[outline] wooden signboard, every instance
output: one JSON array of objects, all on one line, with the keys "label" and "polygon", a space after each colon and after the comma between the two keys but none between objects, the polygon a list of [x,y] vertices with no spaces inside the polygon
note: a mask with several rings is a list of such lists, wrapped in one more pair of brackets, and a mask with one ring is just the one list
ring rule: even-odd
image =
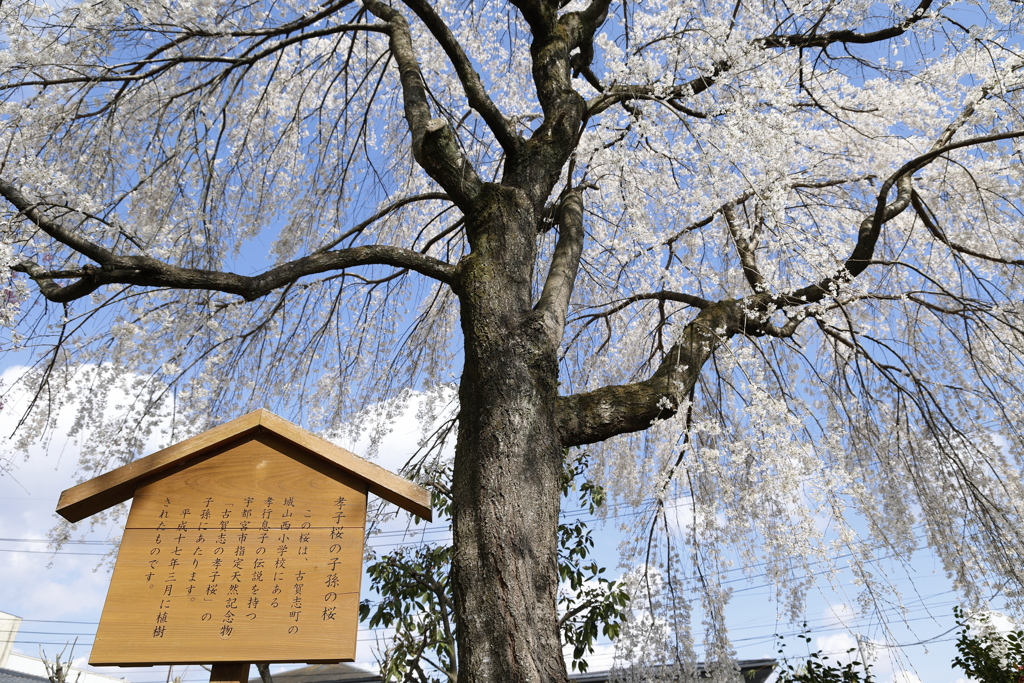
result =
[{"label": "wooden signboard", "polygon": [[430,516],[428,492],[263,410],[255,412],[63,492],[58,512],[73,522],[130,497],[133,501],[91,656],[92,665],[142,666],[160,664],[233,663],[241,676],[240,663],[291,662],[323,663],[354,660],[367,494],[371,491],[429,520]]}]

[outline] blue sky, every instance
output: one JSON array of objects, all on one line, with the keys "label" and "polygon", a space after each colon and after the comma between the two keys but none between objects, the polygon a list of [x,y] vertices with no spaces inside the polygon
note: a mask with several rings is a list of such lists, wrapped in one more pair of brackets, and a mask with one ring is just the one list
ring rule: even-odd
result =
[{"label": "blue sky", "polygon": [[[47,531],[58,521],[53,511],[61,491],[75,483],[76,444],[56,437],[46,446],[34,446],[27,461],[16,460],[0,480],[0,610],[24,618],[14,650],[27,655],[52,654],[77,637],[76,660],[83,665],[96,629],[109,580],[109,568],[103,563],[121,529],[98,526],[85,535],[85,540],[68,544],[56,555],[47,547]],[[889,617],[893,647],[879,647],[885,639],[880,625],[857,617],[854,608],[859,590],[846,575],[830,583],[820,575],[804,616],[811,630],[813,647],[835,655],[858,645],[874,646],[876,679],[881,683],[955,683],[963,676],[949,664],[955,654],[952,610],[957,598],[932,554],[922,551],[909,566],[891,567],[891,575],[903,594],[904,612],[896,605],[884,605],[881,610]],[[744,578],[737,568],[724,581],[735,590],[730,609],[731,635],[741,658],[775,657],[777,648],[774,633],[786,633],[787,653],[806,654],[806,646],[795,637],[799,629],[776,615],[772,586]],[[631,524],[637,511],[621,508],[611,510],[607,522],[593,522],[599,559],[614,577],[624,571],[618,564],[619,524]],[[419,433],[411,410],[399,420],[381,445],[378,463],[396,471],[415,448]],[[370,538],[370,545],[381,552],[411,539],[402,521],[389,524],[383,534]],[[167,679],[166,667],[135,669],[103,669],[109,674],[128,677],[133,683],[155,683]],[[375,642],[385,633],[364,631],[360,635],[358,662],[372,667]],[[415,540],[441,540],[448,534],[444,524],[414,527]],[[590,659],[591,670],[607,669],[612,663],[612,647],[604,643]],[[4,439],[11,433],[17,404],[9,402],[0,413]],[[186,681],[208,681],[208,673],[194,666],[174,671]],[[358,453],[359,444],[347,444]],[[153,451],[167,444],[152,444]]]}]

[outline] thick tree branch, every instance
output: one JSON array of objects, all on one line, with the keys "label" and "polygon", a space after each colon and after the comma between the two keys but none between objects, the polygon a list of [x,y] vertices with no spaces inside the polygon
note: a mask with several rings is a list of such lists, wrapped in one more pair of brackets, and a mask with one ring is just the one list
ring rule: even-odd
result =
[{"label": "thick tree branch", "polygon": [[591,0],[590,4],[582,11],[571,13],[570,17],[579,22],[580,30],[578,37],[578,42],[573,45],[573,49],[578,48],[579,52],[571,57],[570,62],[573,72],[577,75],[583,71],[588,70],[593,61],[594,55],[593,39],[597,31],[606,20],[611,0]]},{"label": "thick tree branch", "polygon": [[556,3],[537,1],[512,3],[519,8],[530,25],[533,38],[531,45],[532,70],[538,101],[543,112],[543,121],[516,155],[510,155],[505,168],[505,179],[508,184],[525,190],[536,208],[541,208],[550,195],[566,161],[574,149],[586,112],[586,101],[572,86],[573,50],[580,49],[576,65],[590,58],[594,34],[607,16],[609,0],[593,0],[585,10],[558,16]]},{"label": "thick tree branch", "polygon": [[[705,308],[685,328],[681,338],[666,354],[659,367],[649,379],[629,384],[603,387],[593,391],[561,398],[558,405],[558,422],[563,445],[567,447],[597,442],[617,435],[645,430],[654,420],[672,417],[696,381],[704,362],[729,338],[739,333],[791,337],[804,318],[794,315],[781,327],[757,318],[762,313],[784,307],[805,306],[836,294],[842,286],[863,272],[871,263],[882,227],[912,204],[912,175],[943,155],[957,149],[1024,136],[1024,130],[970,138],[953,143],[948,142],[966,118],[962,115],[946,128],[928,152],[909,161],[889,176],[880,188],[874,212],[861,222],[856,243],[846,262],[831,276],[787,295],[777,296],[762,291],[742,300],[721,301]],[[891,203],[887,200],[894,186],[898,193]]]},{"label": "thick tree branch", "polygon": [[523,139],[515,133],[512,125],[491,99],[485,87],[468,56],[445,22],[437,13],[431,4],[423,0],[403,0],[406,5],[415,12],[438,42],[450,60],[463,86],[470,107],[478,112],[506,153],[512,153],[523,143]]},{"label": "thick tree branch", "polygon": [[740,226],[735,210],[736,205],[731,203],[723,206],[722,212],[727,224],[729,231],[737,250],[744,275],[755,293],[766,291],[767,285],[756,263],[755,252],[756,245],[744,234],[744,229]]},{"label": "thick tree branch", "polygon": [[[49,300],[62,303],[81,298],[103,286],[111,284],[217,291],[237,295],[248,301],[260,298],[305,276],[363,266],[384,265],[408,269],[449,284],[455,269],[451,265],[414,251],[387,245],[370,245],[313,254],[273,267],[258,275],[245,276],[227,272],[177,267],[147,256],[113,256],[99,266],[86,265],[77,270],[49,271],[34,263],[25,261],[13,266],[13,270],[26,273],[36,282],[42,294]],[[56,279],[73,279],[77,281],[67,285],[57,284]]]},{"label": "thick tree branch", "polygon": [[[111,284],[208,290],[234,294],[251,301],[304,277],[310,275],[360,266],[383,265],[409,269],[449,284],[455,272],[454,266],[419,252],[388,245],[372,245],[329,251],[319,251],[271,268],[259,275],[249,276],[209,270],[177,267],[144,255],[117,255],[89,240],[50,217],[35,203],[9,182],[0,179],[0,193],[25,217],[52,238],[96,262],[77,269],[50,270],[30,261],[24,261],[14,266],[13,270],[26,273],[37,283],[43,296],[54,302],[67,302],[86,296],[100,287]],[[75,281],[63,286],[55,281],[69,279]]]},{"label": "thick tree branch", "polygon": [[54,239],[100,264],[114,257],[111,252],[68,229],[58,221],[52,219],[43,212],[38,203],[29,199],[16,187],[0,177],[0,194],[5,198],[23,215]]},{"label": "thick tree branch", "polygon": [[869,44],[891,39],[901,35],[926,16],[933,0],[921,0],[917,8],[902,21],[886,28],[866,33],[849,30],[840,30],[817,33],[817,25],[810,32],[797,34],[775,34],[756,40],[755,44],[765,48],[786,48],[797,47],[801,48],[816,47],[823,48],[835,43],[858,44]]},{"label": "thick tree branch", "polygon": [[566,317],[578,270],[584,242],[582,188],[574,188],[566,193],[561,200],[558,211],[559,237],[555,247],[548,273],[542,292],[535,309],[540,316],[550,340],[555,348],[560,345],[564,333]]},{"label": "thick tree branch", "polygon": [[475,170],[463,154],[447,121],[439,118],[431,118],[425,84],[416,56],[408,23],[400,12],[378,0],[364,0],[365,8],[389,25],[390,49],[398,65],[406,119],[412,136],[412,151],[417,162],[452,198],[465,213],[480,194],[481,182]]},{"label": "thick tree branch", "polygon": [[[666,102],[686,114],[705,119],[705,114],[684,106],[678,100],[697,95],[714,85],[720,75],[730,70],[731,66],[728,62],[718,62],[714,67],[712,73],[675,86],[667,91],[660,89],[656,92],[654,86],[644,85],[620,85],[605,88],[599,84],[593,86],[602,93],[587,103],[588,116],[594,116],[617,104],[633,100],[653,99]],[[816,24],[809,32],[793,34],[775,34],[751,41],[754,46],[766,49],[783,48],[823,48],[836,43],[857,44],[868,44],[883,41],[900,36],[926,16],[933,0],[922,0],[916,9],[901,22],[877,31],[862,33],[852,30],[841,30],[818,33]]]},{"label": "thick tree branch", "polygon": [[649,379],[633,383],[606,386],[593,391],[559,398],[555,413],[563,446],[570,447],[599,442],[618,435],[645,430],[656,421],[671,418],[691,393],[707,360],[734,335],[791,337],[806,317],[793,316],[780,326],[758,319],[760,311],[765,309],[770,300],[769,294],[761,293],[742,299],[709,303],[684,329],[680,337],[666,353],[659,366]]},{"label": "thick tree branch", "polygon": [[704,364],[713,353],[732,336],[742,331],[745,318],[742,302],[734,299],[713,304],[700,312],[684,329],[679,339],[668,351],[658,368],[648,380],[628,384],[607,386],[593,391],[559,398],[556,409],[556,417],[563,446],[568,447],[599,442],[617,435],[641,431],[650,427],[653,422],[673,416],[696,382]]},{"label": "thick tree branch", "polygon": [[[874,250],[884,224],[903,212],[911,203],[913,174],[920,170],[936,159],[954,150],[1024,136],[1024,131],[1007,132],[970,138],[956,142],[933,147],[930,151],[906,163],[889,177],[880,188],[874,213],[862,221],[859,228],[857,241],[849,257],[836,273],[816,283],[797,290],[788,295],[776,297],[773,303],[777,306],[798,306],[820,301],[863,272],[872,261]],[[949,139],[954,132],[948,127],[936,145]],[[886,203],[889,193],[895,185],[898,196],[890,203]]]}]

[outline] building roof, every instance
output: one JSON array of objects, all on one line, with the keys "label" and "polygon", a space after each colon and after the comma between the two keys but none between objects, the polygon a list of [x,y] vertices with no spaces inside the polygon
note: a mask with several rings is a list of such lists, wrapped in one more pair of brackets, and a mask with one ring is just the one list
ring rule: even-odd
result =
[{"label": "building roof", "polygon": [[[764,683],[777,665],[777,661],[773,659],[758,659],[754,660],[740,660],[736,663],[740,666],[741,675],[745,683]],[[612,671],[596,671],[583,673],[570,674],[569,678],[572,683],[607,683],[620,680],[641,683],[647,678],[643,675],[619,676],[612,678]],[[708,677],[704,670],[703,664],[697,664],[701,678]],[[658,669],[663,668],[659,666],[652,669]]]},{"label": "building roof", "polygon": [[[383,680],[379,674],[366,671],[348,663],[339,663],[337,664],[316,664],[273,674],[273,683],[379,683]],[[249,683],[262,683],[261,677],[250,678]]]},{"label": "building roof", "polygon": [[[381,683],[382,677],[378,674],[359,669],[353,664],[332,664],[311,665],[288,671],[273,674],[273,683]],[[764,683],[778,663],[773,659],[758,659],[738,661],[744,681],[748,683]],[[570,674],[569,678],[572,683],[609,683],[612,672],[608,671],[591,672]],[[249,683],[261,683],[261,678],[250,678]],[[703,673],[703,667],[698,665],[699,670]]]},{"label": "building roof", "polygon": [[155,476],[192,459],[208,454],[229,443],[253,437],[262,432],[270,432],[295,444],[321,459],[365,481],[370,492],[428,521],[432,519],[429,493],[421,487],[387,470],[327,441],[264,409],[260,409],[144,457],[71,488],[61,494],[57,512],[69,521],[76,522],[133,497],[137,489],[153,480]]},{"label": "building roof", "polygon": [[24,673],[4,668],[0,668],[0,683],[49,683],[49,679],[44,677]]}]

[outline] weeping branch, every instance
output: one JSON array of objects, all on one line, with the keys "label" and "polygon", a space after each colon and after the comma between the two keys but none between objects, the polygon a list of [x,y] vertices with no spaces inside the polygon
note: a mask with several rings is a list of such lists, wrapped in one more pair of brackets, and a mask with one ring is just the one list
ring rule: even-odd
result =
[{"label": "weeping branch", "polygon": [[[638,84],[629,84],[609,86],[602,84],[591,74],[587,74],[588,80],[602,94],[588,102],[588,116],[594,116],[614,105],[637,100],[656,100],[665,102],[682,113],[698,118],[707,118],[707,114],[692,109],[682,104],[681,100],[696,96],[715,85],[720,76],[732,70],[733,66],[728,61],[719,61],[714,64],[710,72],[669,88]],[[922,0],[916,9],[902,20],[890,26],[872,32],[861,32],[850,29],[818,32],[819,21],[807,31],[793,34],[774,34],[752,40],[751,46],[761,49],[817,48],[823,49],[835,44],[870,44],[885,41],[902,35],[914,25],[926,17],[933,0]]]},{"label": "weeping branch", "polygon": [[[901,214],[911,205],[913,191],[912,176],[933,161],[954,150],[1024,136],[1024,131],[1014,131],[970,138],[954,143],[948,142],[968,117],[962,114],[944,130],[928,152],[909,161],[888,177],[879,189],[874,211],[861,221],[856,241],[850,255],[834,274],[789,294],[777,295],[764,291],[765,283],[754,260],[753,247],[740,232],[728,205],[722,209],[730,226],[745,274],[755,293],[742,299],[725,300],[704,307],[684,329],[650,378],[638,382],[603,387],[593,391],[560,398],[557,409],[558,422],[563,445],[567,447],[597,442],[621,434],[642,431],[655,421],[673,416],[698,380],[703,364],[734,335],[790,337],[808,316],[793,315],[781,326],[773,324],[767,314],[785,307],[805,308],[837,293],[871,264],[883,226]],[[636,300],[659,298],[655,295],[640,295]],[[897,195],[891,202],[887,200],[894,187]],[[966,111],[974,111],[971,103]]]},{"label": "weeping branch", "polygon": [[[363,266],[382,265],[408,269],[449,284],[454,274],[454,266],[416,251],[388,245],[371,245],[313,253],[271,268],[256,276],[245,276],[232,273],[175,266],[145,255],[117,255],[47,215],[38,203],[31,200],[7,180],[0,179],[0,193],[27,219],[52,238],[95,262],[74,269],[51,270],[31,261],[23,260],[12,269],[29,275],[36,283],[44,297],[53,302],[66,303],[86,296],[103,286],[112,284],[206,290],[238,295],[248,301],[253,301],[309,275]],[[60,284],[56,280],[72,280],[71,284]]]}]

